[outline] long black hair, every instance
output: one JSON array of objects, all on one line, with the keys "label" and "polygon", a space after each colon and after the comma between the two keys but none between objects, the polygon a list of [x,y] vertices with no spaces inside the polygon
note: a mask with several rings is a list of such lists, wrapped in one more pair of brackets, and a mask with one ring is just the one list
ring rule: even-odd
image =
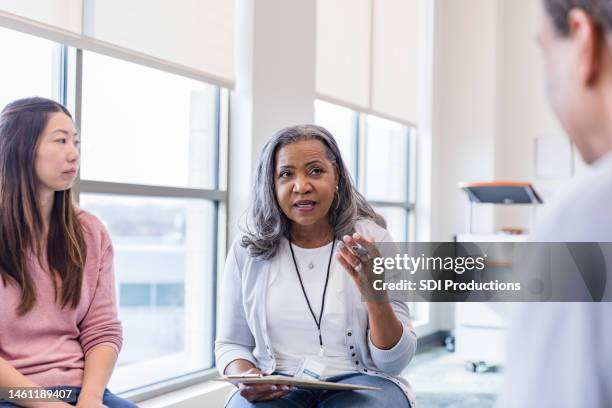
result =
[{"label": "long black hair", "polygon": [[[4,286],[15,283],[21,290],[22,296],[17,312],[22,315],[31,310],[36,301],[35,285],[27,269],[27,251],[32,251],[37,257],[40,264],[44,267],[43,254],[46,248],[47,265],[53,277],[57,301],[63,307],[76,307],[80,301],[82,278],[86,255],[86,245],[82,229],[70,189],[55,192],[46,242],[44,238],[44,220],[38,200],[35,170],[35,157],[39,139],[52,114],[60,112],[72,118],[67,109],[55,101],[38,97],[15,100],[8,104],[0,114],[0,279]],[[61,290],[57,284],[57,277],[61,283]]]}]

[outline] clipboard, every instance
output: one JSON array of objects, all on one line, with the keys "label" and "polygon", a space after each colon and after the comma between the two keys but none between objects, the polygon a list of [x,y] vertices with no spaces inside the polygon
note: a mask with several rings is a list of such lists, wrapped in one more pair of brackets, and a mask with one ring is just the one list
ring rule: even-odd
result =
[{"label": "clipboard", "polygon": [[222,376],[213,380],[227,382],[237,385],[238,383],[249,384],[267,384],[288,385],[304,389],[329,390],[364,390],[379,391],[383,389],[376,387],[341,383],[335,383],[331,382],[290,377],[281,375],[269,375],[263,376],[259,374],[248,374],[244,375],[234,375]]}]

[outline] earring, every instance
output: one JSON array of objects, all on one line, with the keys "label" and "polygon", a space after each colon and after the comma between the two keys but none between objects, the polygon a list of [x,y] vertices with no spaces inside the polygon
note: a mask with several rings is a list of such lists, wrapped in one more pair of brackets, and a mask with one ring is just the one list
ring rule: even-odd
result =
[{"label": "earring", "polygon": [[336,185],[336,191],[334,195],[333,204],[332,202],[332,206],[336,211],[339,207],[339,194],[338,185]]}]

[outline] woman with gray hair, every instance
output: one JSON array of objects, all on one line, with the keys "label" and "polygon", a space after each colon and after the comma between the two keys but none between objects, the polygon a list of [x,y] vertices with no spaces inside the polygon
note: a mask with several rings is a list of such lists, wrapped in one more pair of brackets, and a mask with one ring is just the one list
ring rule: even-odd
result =
[{"label": "woman with gray hair", "polygon": [[380,391],[314,391],[273,384],[239,385],[229,398],[227,407],[371,407],[410,407],[414,405],[414,396],[408,383],[398,376],[412,358],[416,348],[416,338],[405,303],[383,296],[372,296],[371,269],[362,266],[379,253],[374,242],[392,241],[383,220],[354,187],[335,140],[325,128],[312,125],[288,127],[274,135],[263,148],[257,168],[253,204],[244,235],[234,243],[228,255],[224,272],[219,329],[215,350],[217,366],[222,375],[257,374],[274,374],[377,387]]}]

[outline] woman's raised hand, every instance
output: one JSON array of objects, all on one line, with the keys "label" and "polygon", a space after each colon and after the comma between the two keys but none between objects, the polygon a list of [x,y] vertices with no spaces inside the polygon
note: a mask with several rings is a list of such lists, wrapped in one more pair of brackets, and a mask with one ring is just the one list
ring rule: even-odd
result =
[{"label": "woman's raised hand", "polygon": [[375,280],[384,279],[384,274],[375,274],[373,271],[373,260],[381,256],[380,252],[376,246],[373,237],[365,238],[356,233],[351,236],[346,234],[343,238],[343,242],[339,246],[339,250],[336,256],[339,262],[351,277],[357,286],[366,301],[386,300],[386,293],[374,290],[373,284]]}]

